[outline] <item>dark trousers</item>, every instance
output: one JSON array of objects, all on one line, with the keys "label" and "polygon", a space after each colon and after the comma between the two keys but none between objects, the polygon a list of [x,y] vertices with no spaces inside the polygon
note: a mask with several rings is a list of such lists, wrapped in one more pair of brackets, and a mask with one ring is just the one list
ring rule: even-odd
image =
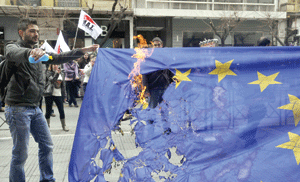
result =
[{"label": "dark trousers", "polygon": [[66,89],[69,96],[69,100],[68,101],[69,105],[72,105],[72,103],[75,105],[77,105],[76,97],[78,93],[77,94],[78,89],[77,91],[77,85],[71,81],[66,81]]},{"label": "dark trousers", "polygon": [[83,83],[83,88],[85,94],[86,91],[87,83]]},{"label": "dark trousers", "polygon": [[150,108],[154,108],[160,103],[164,100],[163,99],[162,97],[166,89],[153,89],[149,90],[150,94],[150,98],[149,105]]},{"label": "dark trousers", "polygon": [[65,115],[63,105],[63,97],[61,96],[47,96],[49,97],[45,97],[46,111],[45,118],[48,119],[50,118],[52,111],[53,102],[55,102],[56,105],[58,109],[60,115],[60,119],[65,119]]}]

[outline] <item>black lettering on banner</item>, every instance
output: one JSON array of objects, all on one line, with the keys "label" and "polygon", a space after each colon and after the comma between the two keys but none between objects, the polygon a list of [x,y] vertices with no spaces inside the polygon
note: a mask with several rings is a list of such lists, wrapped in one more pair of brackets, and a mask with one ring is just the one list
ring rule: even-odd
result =
[{"label": "black lettering on banner", "polygon": [[86,22],[88,21],[84,20],[83,21],[83,26],[86,26]]},{"label": "black lettering on banner", "polygon": [[90,22],[87,22],[86,25],[86,27],[90,29]]},{"label": "black lettering on banner", "polygon": [[83,26],[84,26],[90,29],[91,30],[93,30],[94,27],[95,26],[88,21],[87,20],[83,20]]}]

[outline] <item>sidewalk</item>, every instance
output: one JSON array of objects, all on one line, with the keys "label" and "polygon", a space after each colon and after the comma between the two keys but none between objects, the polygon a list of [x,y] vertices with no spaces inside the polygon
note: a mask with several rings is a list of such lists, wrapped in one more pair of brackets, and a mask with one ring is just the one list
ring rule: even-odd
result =
[{"label": "sidewalk", "polygon": [[[57,182],[68,182],[68,167],[73,141],[74,135],[73,134],[69,135],[53,135],[54,149],[53,153],[54,159],[54,171],[55,177]],[[26,181],[31,182],[38,182],[40,176],[38,162],[38,145],[31,136],[30,141],[29,148],[29,153],[27,161],[25,167]],[[0,182],[8,182],[9,180],[8,176],[9,176],[10,161],[11,159],[12,139],[0,139],[0,143],[1,145],[0,150],[1,154],[0,159],[1,162],[0,167]]]},{"label": "sidewalk", "polygon": [[[68,132],[64,132],[61,127],[58,111],[55,105],[54,110],[56,117],[51,117],[50,129],[52,136],[54,144],[53,159],[54,157],[54,176],[57,182],[68,182],[68,168],[77,123],[80,110],[80,108],[70,107],[65,104],[64,107],[66,118],[66,123],[70,131]],[[13,146],[8,125],[5,122],[0,129],[0,182],[8,182],[10,164],[11,156],[11,151]],[[141,149],[135,147],[135,135],[131,135],[131,126],[129,125],[130,121],[128,120],[126,121],[122,121],[121,125],[124,135],[117,131],[112,133],[112,138],[118,148],[125,158],[129,158],[138,155]],[[26,162],[25,166],[26,182],[39,182],[38,150],[38,145],[31,136],[29,143],[29,149],[28,158]],[[117,181],[119,177],[122,166],[122,164],[118,164],[113,167],[110,174],[105,172],[105,179],[112,182]],[[97,155],[98,161],[96,161],[99,166],[102,162]],[[77,98],[78,105],[81,106],[81,100]],[[1,112],[0,115],[4,120],[5,117],[3,112]],[[43,104],[43,110],[45,113],[45,107]],[[0,118],[0,126],[3,122]]]}]

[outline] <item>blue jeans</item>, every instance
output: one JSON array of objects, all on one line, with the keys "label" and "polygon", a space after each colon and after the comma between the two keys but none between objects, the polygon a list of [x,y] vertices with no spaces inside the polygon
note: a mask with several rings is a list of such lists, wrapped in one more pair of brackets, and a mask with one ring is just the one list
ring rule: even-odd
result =
[{"label": "blue jeans", "polygon": [[50,132],[45,118],[42,112],[39,107],[19,106],[5,106],[5,114],[6,120],[9,125],[10,130],[13,141],[12,157],[11,161],[9,178],[11,182],[25,182],[25,177],[24,166],[28,156],[29,138],[31,133],[33,137],[38,144],[39,148],[39,155],[38,153],[39,161],[40,177],[40,181],[47,181],[52,182],[56,180],[53,177],[53,157],[52,153],[53,149],[53,144]]}]

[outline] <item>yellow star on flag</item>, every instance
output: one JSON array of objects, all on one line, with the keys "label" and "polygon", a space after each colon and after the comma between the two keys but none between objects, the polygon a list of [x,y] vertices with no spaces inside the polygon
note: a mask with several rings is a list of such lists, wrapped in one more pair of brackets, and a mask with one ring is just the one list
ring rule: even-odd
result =
[{"label": "yellow star on flag", "polygon": [[232,75],[236,76],[236,75],[231,69],[230,71],[231,62],[232,64],[233,60],[231,60],[223,64],[217,60],[215,60],[216,68],[217,69],[215,69],[208,74],[217,75],[218,75],[218,82],[219,82],[224,78],[225,78],[226,75]]},{"label": "yellow star on flag", "polygon": [[249,84],[258,84],[260,85],[260,89],[262,93],[270,84],[283,84],[280,82],[274,81],[277,76],[278,76],[279,72],[271,75],[270,76],[266,76],[257,71],[258,79],[258,80],[248,83]]},{"label": "yellow star on flag", "polygon": [[295,158],[297,162],[297,165],[299,165],[300,161],[300,136],[296,134],[289,132],[288,133],[290,141],[277,146],[276,147],[282,148],[289,149],[293,150]]},{"label": "yellow star on flag", "polygon": [[292,110],[293,112],[295,124],[296,127],[300,120],[300,100],[295,96],[288,94],[290,102],[289,104],[279,107],[277,108],[279,109]]},{"label": "yellow star on flag", "polygon": [[191,81],[188,77],[189,73],[190,75],[191,70],[192,69],[190,69],[184,73],[181,73],[179,70],[175,69],[176,70],[176,74],[173,76],[173,80],[174,79],[176,83],[176,87],[174,88],[177,88],[182,81]]}]

